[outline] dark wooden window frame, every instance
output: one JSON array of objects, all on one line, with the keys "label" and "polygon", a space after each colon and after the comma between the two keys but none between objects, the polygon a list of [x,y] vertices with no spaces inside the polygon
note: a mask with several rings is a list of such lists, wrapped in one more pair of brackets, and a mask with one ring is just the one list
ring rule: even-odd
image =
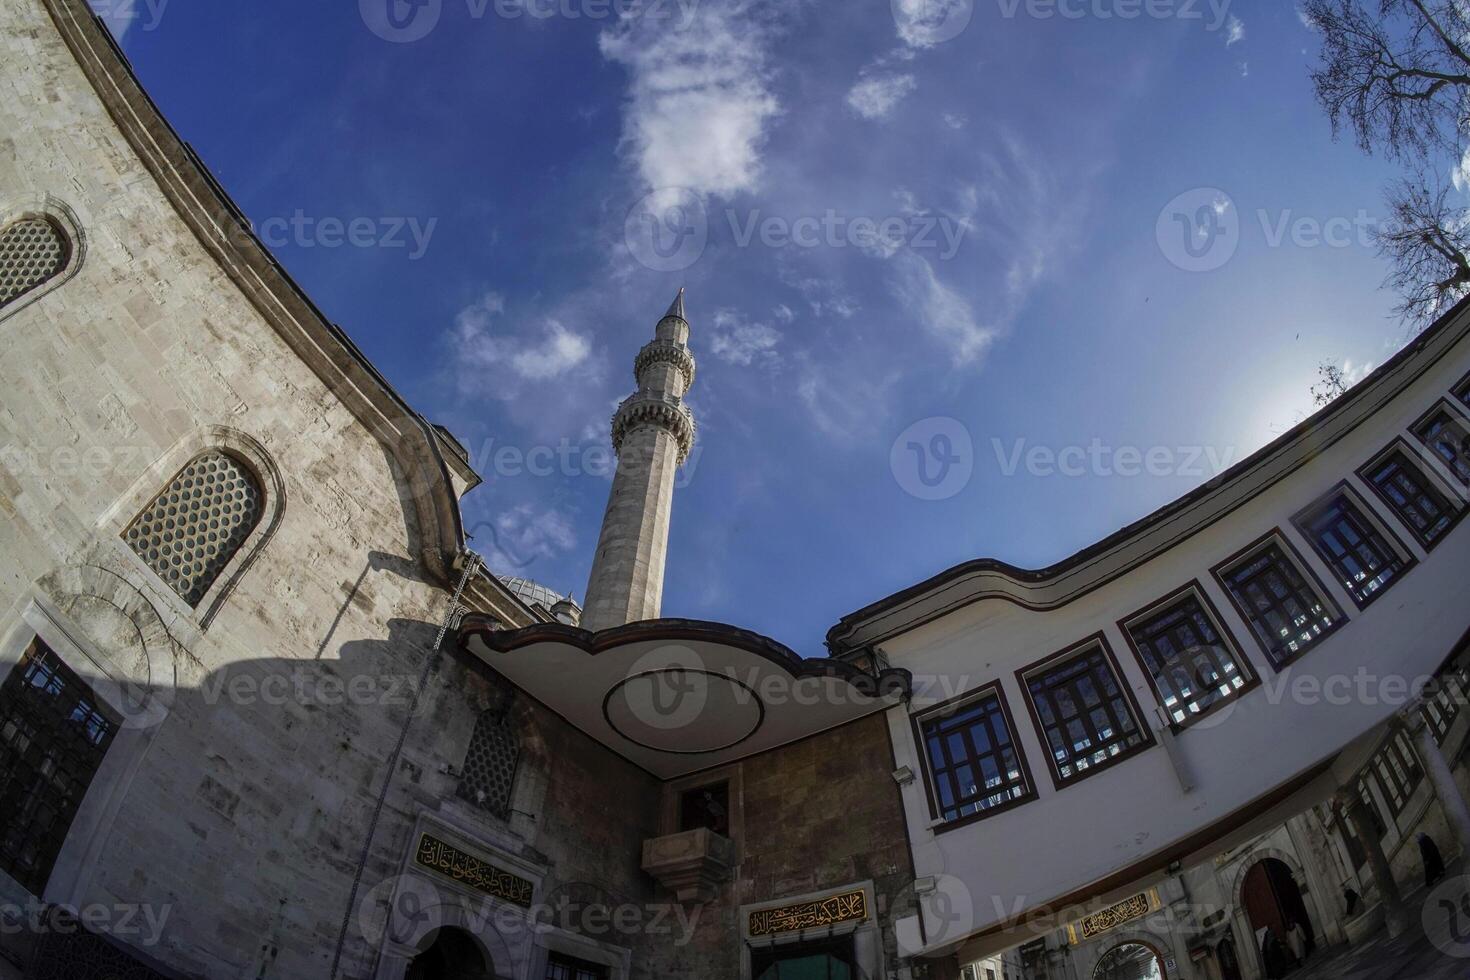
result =
[{"label": "dark wooden window frame", "polygon": [[[1331,570],[1337,583],[1347,593],[1359,610],[1365,609],[1389,591],[1418,564],[1417,559],[1401,538],[1395,533],[1390,523],[1382,518],[1347,480],[1343,480],[1318,497],[1314,502],[1297,513],[1292,519],[1293,525],[1327,567]],[[1375,535],[1382,539],[1401,566],[1384,586],[1365,596],[1361,596],[1349,583],[1342,581],[1343,576],[1332,558],[1320,545],[1311,528],[1311,521],[1334,504],[1341,496],[1364,520]]]},{"label": "dark wooden window frame", "polygon": [[[1277,673],[1319,647],[1326,639],[1348,623],[1349,619],[1310,563],[1278,527],[1271,530],[1213,567],[1211,573],[1264,655],[1269,666]],[[1255,627],[1254,614],[1236,594],[1230,583],[1229,575],[1241,566],[1253,560],[1263,551],[1273,545],[1277,547],[1286,561],[1333,616],[1333,623],[1312,641],[1294,653],[1279,657],[1266,642]]]},{"label": "dark wooden window frame", "polygon": [[758,979],[768,969],[774,966],[780,975],[779,964],[785,960],[824,955],[830,959],[845,964],[848,968],[849,975],[855,978],[862,974],[857,964],[855,943],[851,932],[831,937],[816,938],[809,941],[756,948],[751,951],[751,976]]},{"label": "dark wooden window frame", "polygon": [[1437,415],[1444,414],[1470,433],[1470,407],[1464,403],[1445,398],[1440,398],[1407,428],[1418,443],[1463,487],[1470,488],[1470,480],[1460,478],[1454,469],[1432,446],[1419,431]]},{"label": "dark wooden window frame", "polygon": [[[1402,437],[1398,437],[1357,471],[1357,475],[1377,496],[1427,552],[1433,550],[1451,534],[1470,509],[1453,489],[1443,484],[1424,458]],[[1435,503],[1445,508],[1449,518],[1448,523],[1436,538],[1429,540],[1401,513],[1398,507],[1371,476],[1374,471],[1392,458],[1401,458],[1430,492],[1439,498]]]},{"label": "dark wooden window frame", "polygon": [[[1038,798],[1037,787],[1001,682],[997,679],[985,685],[925,708],[911,717],[912,733],[922,772],[931,819],[936,822],[932,832],[939,834],[1006,812]],[[993,695],[998,700],[1002,716],[1010,731],[1010,739],[1025,786],[1023,795],[996,806],[940,823],[941,815],[936,785],[924,730],[925,724],[948,717],[967,708],[971,703]]]},{"label": "dark wooden window frame", "polygon": [[554,951],[548,951],[545,974],[546,980],[551,980],[555,975],[552,971],[558,968],[570,971],[568,975],[569,980],[578,980],[583,976],[590,976],[599,980],[605,980],[612,974],[608,966],[579,959],[572,956]]},{"label": "dark wooden window frame", "polygon": [[[13,862],[8,840],[0,853],[0,869],[37,895],[42,893],[88,792],[122,724],[122,718],[42,639],[36,635],[1,684],[0,740],[6,765],[0,771],[0,788],[11,803],[23,800],[52,811],[52,818],[39,835],[24,837],[16,854],[42,847],[33,871]],[[8,808],[4,818],[4,836],[24,828],[12,825],[18,814]],[[38,762],[51,766],[44,774],[35,768]],[[44,759],[37,759],[37,743],[43,745]],[[86,734],[71,729],[80,722],[86,727]],[[49,695],[56,702],[29,701]],[[65,719],[52,709],[59,707],[67,713]],[[58,793],[58,783],[70,788]]]},{"label": "dark wooden window frame", "polygon": [[1425,777],[1423,767],[1402,729],[1395,729],[1380,744],[1370,758],[1365,770],[1378,783],[1381,797],[1395,825],[1406,810],[1413,795],[1423,784]]},{"label": "dark wooden window frame", "polygon": [[[1148,750],[1156,744],[1149,717],[1145,715],[1104,633],[1100,631],[1017,671],[1016,678],[1025,704],[1048,762],[1048,769],[1055,787],[1058,791],[1074,785]],[[1042,671],[1053,668],[1077,657],[1087,655],[1099,649],[1112,672],[1114,679],[1142,737],[1142,742],[1069,777],[1062,776],[1030,687],[1029,678]]]},{"label": "dark wooden window frame", "polygon": [[[1148,679],[1158,705],[1171,730],[1177,734],[1247,695],[1261,683],[1257,669],[1250,661],[1233,632],[1225,626],[1223,617],[1199,581],[1193,580],[1118,621],[1117,626],[1133,654],[1141,670]],[[1230,696],[1217,700],[1206,709],[1181,722],[1175,721],[1170,714],[1158,682],[1133,636],[1130,627],[1151,619],[1167,611],[1180,601],[1191,596],[1196,598],[1217,634],[1223,641],[1236,662],[1237,669],[1245,678],[1243,685]]]},{"label": "dark wooden window frame", "polygon": [[1470,373],[1468,373],[1453,387],[1452,392],[1455,397],[1466,409],[1470,409]]}]

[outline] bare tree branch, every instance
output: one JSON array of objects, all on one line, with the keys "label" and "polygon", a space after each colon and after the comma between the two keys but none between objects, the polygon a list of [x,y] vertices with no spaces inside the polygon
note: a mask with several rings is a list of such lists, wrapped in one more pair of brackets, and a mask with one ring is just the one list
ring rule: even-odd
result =
[{"label": "bare tree branch", "polygon": [[1393,268],[1385,284],[1399,293],[1402,299],[1395,311],[1406,320],[1430,321],[1470,291],[1470,210],[1451,201],[1451,188],[1443,182],[1418,173],[1391,186],[1387,199],[1392,215],[1389,224],[1375,235],[1379,254],[1388,260]]}]

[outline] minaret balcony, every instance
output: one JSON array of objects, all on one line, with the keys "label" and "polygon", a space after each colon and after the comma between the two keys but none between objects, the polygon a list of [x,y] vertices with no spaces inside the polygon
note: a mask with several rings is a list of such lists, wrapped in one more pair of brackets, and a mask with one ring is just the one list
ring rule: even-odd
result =
[{"label": "minaret balcony", "polygon": [[734,861],[734,843],[705,827],[648,840],[643,843],[642,868],[673,893],[680,903],[703,903],[713,900],[720,884],[728,880]]},{"label": "minaret balcony", "polygon": [[697,427],[692,411],[677,397],[655,392],[638,392],[626,399],[619,407],[612,420],[612,442],[615,451],[619,450],[624,439],[630,431],[644,425],[656,425],[666,428],[677,440],[680,448],[679,463],[683,463],[692,449]]},{"label": "minaret balcony", "polygon": [[683,390],[688,391],[693,385],[696,373],[696,362],[692,353],[686,345],[670,340],[654,340],[642,348],[635,359],[634,368],[634,375],[639,384],[643,385],[643,372],[650,366],[660,363],[673,364],[684,376]]}]

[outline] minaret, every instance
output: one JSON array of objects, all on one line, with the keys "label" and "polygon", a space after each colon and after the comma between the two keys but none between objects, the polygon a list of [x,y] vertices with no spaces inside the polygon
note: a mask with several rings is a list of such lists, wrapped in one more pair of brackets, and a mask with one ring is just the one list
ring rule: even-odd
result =
[{"label": "minaret", "polygon": [[638,390],[620,405],[612,420],[612,443],[619,460],[591,571],[581,623],[582,627],[594,632],[659,617],[676,469],[689,456],[697,430],[692,412],[682,403],[695,378],[695,360],[687,344],[689,332],[682,287],[670,308],[657,325],[654,339],[641,350],[633,363]]}]

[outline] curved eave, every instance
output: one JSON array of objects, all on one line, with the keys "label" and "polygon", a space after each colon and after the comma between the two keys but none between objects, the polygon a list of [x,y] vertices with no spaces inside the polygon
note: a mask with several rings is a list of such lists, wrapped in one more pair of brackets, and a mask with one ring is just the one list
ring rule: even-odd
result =
[{"label": "curved eave", "polygon": [[1470,300],[1468,296],[1361,382],[1303,422],[1241,462],[1191,492],[1056,564],[1040,569],[1024,569],[994,558],[975,559],[958,565],[843,617],[827,634],[827,647],[836,656],[853,654],[975,602],[995,598],[1040,611],[1059,608],[1112,581],[1181,543],[1281,480],[1374,415],[1470,333]]},{"label": "curved eave", "polygon": [[428,572],[445,581],[463,541],[461,516],[439,437],[428,423],[414,411],[344,333],[324,315],[256,237],[241,212],[188,144],[178,136],[139,82],[125,56],[85,0],[43,0],[58,30],[110,117],[181,218],[224,273],[288,345],[381,444],[394,461],[411,499],[414,519],[422,536],[420,556]]},{"label": "curved eave", "polygon": [[[724,624],[677,619],[640,622],[596,633],[561,623],[540,623],[514,630],[500,630],[493,618],[471,614],[461,624],[456,639],[461,651],[484,662],[581,731],[658,778],[669,779],[747,758],[840,726],[883,709],[908,696],[912,682],[908,670],[890,669],[873,676],[841,660],[803,658],[776,640]],[[752,730],[727,739],[722,733],[733,723],[729,711],[709,709],[681,723],[665,749],[631,738],[612,706],[631,680],[666,672],[700,675],[739,690],[740,711],[749,711]]]}]

